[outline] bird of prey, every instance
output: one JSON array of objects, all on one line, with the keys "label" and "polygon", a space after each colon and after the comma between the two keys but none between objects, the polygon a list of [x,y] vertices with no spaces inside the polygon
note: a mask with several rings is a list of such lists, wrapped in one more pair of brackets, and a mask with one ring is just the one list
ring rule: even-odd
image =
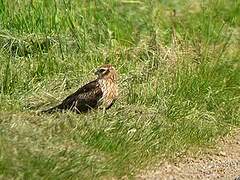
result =
[{"label": "bird of prey", "polygon": [[58,111],[70,110],[75,112],[78,113],[82,113],[87,112],[90,110],[98,108],[102,108],[105,110],[109,109],[114,103],[116,100],[118,96],[117,76],[117,72],[113,66],[109,64],[105,64],[107,65],[103,65],[96,70],[95,75],[97,75],[97,79],[94,80],[81,87],[74,93],[70,95],[58,105],[42,112],[50,113]]}]

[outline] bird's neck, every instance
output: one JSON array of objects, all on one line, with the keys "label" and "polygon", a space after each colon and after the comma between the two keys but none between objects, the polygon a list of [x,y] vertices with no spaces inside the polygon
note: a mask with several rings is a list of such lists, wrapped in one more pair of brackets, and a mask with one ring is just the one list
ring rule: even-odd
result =
[{"label": "bird's neck", "polygon": [[116,77],[114,76],[108,76],[106,77],[98,78],[98,81],[105,81],[111,83],[116,83]]}]

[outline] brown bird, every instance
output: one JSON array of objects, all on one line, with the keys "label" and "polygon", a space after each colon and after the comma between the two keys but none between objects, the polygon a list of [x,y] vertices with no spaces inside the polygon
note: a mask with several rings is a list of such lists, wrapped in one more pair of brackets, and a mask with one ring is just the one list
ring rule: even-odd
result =
[{"label": "brown bird", "polygon": [[107,64],[98,68],[94,74],[98,76],[96,80],[92,81],[78,89],[76,92],[70,95],[64,100],[63,99],[62,103],[54,107],[44,111],[43,112],[51,113],[57,111],[70,110],[75,112],[78,113],[88,112],[90,110],[98,108],[102,108],[105,110],[109,109],[114,103],[116,100],[118,96],[117,76],[117,72],[113,66],[109,64]]}]

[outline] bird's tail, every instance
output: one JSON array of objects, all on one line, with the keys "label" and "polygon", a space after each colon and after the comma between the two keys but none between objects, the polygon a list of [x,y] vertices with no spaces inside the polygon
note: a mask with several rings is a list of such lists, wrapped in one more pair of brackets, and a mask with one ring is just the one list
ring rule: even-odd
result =
[{"label": "bird's tail", "polygon": [[41,111],[41,113],[50,113],[50,114],[61,110],[60,105],[53,107],[49,109]]}]

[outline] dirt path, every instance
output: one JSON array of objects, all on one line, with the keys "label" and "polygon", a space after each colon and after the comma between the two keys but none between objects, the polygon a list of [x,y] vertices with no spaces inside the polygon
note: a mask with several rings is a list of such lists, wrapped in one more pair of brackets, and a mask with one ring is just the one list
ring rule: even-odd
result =
[{"label": "dirt path", "polygon": [[177,162],[173,163],[163,163],[157,167],[151,170],[144,171],[139,175],[138,175],[136,179],[147,179],[145,180],[152,179],[156,180],[161,179],[165,180],[194,179],[224,179],[234,180],[236,177],[236,180],[240,180],[240,131],[239,129],[231,135],[220,140],[219,145],[215,148],[201,154],[201,155],[183,158]]}]

